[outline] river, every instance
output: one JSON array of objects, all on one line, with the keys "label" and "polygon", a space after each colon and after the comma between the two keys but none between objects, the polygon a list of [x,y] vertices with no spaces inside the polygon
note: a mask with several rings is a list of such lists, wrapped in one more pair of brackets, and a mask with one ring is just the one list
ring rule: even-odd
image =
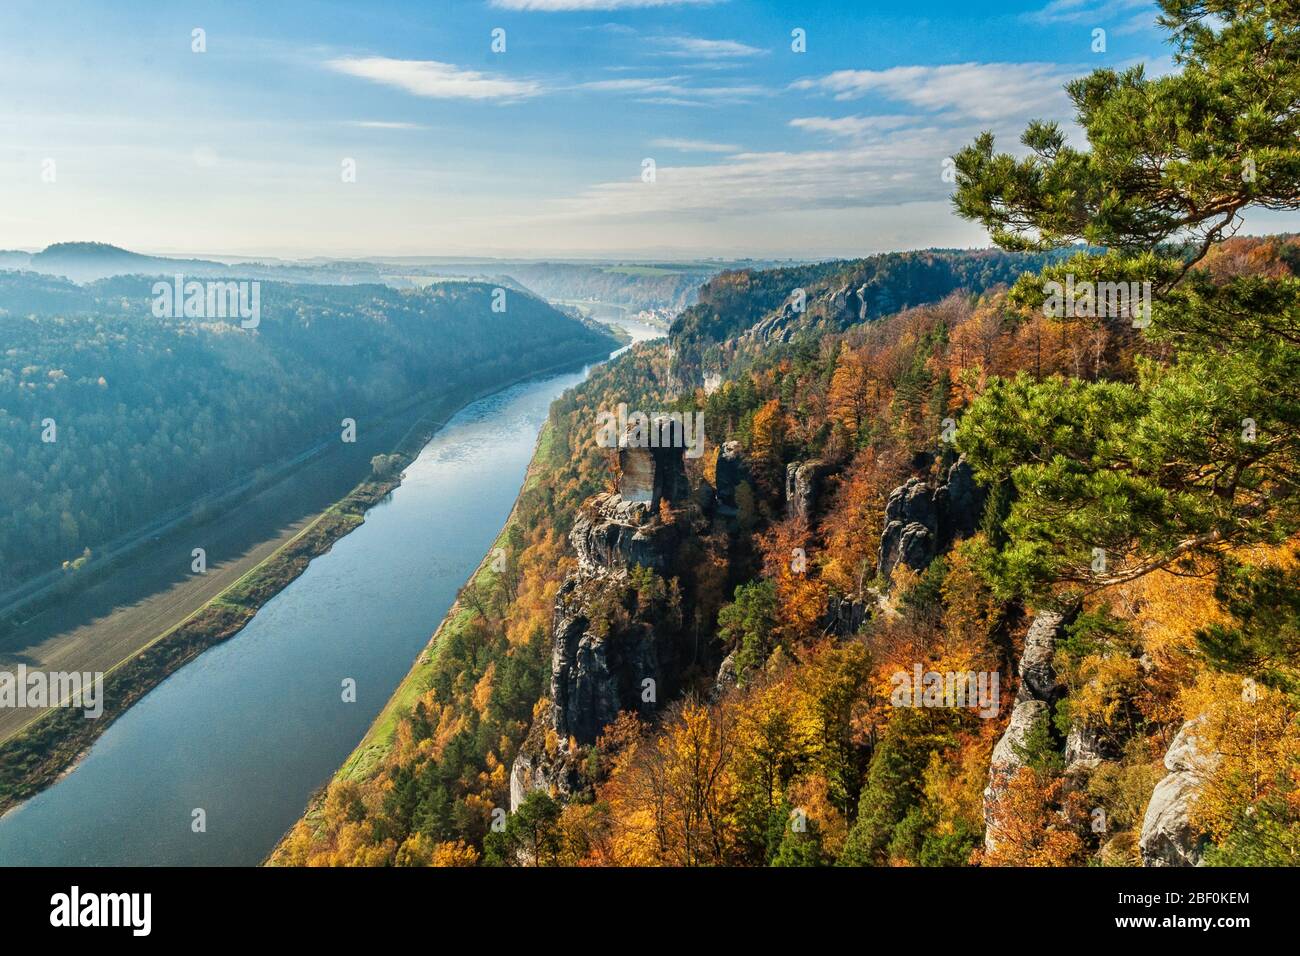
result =
[{"label": "river", "polygon": [[[256,865],[300,815],[313,791],[327,781],[361,739],[449,608],[457,591],[490,547],[512,507],[551,402],[590,371],[584,369],[515,385],[463,408],[433,437],[407,469],[402,485],[367,513],[365,523],[312,562],[305,572],[266,604],[242,631],[170,676],[110,726],[70,774],[0,819],[0,865]],[[662,334],[651,327],[613,316],[639,342]],[[344,702],[343,682],[355,680],[355,702]],[[199,809],[205,824],[201,833],[193,824]]]}]

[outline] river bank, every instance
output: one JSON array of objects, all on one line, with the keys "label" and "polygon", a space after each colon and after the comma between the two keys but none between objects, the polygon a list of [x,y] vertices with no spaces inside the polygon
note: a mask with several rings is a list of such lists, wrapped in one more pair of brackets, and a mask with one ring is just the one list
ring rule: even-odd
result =
[{"label": "river bank", "polygon": [[[105,671],[104,714],[96,720],[87,720],[74,708],[53,709],[40,715],[0,745],[0,813],[7,812],[62,778],[114,722],[158,684],[203,653],[243,630],[262,606],[302,574],[314,558],[329,551],[336,542],[362,524],[369,509],[401,486],[401,472],[458,410],[514,384],[547,375],[555,369],[540,369],[471,393],[444,397],[414,423],[390,451],[401,461],[389,477],[370,476],[218,595]],[[602,354],[564,364],[566,368],[606,356]]]},{"label": "river bank", "polygon": [[[585,367],[512,386],[458,410],[405,470],[402,483],[367,511],[365,519],[264,604],[243,628],[178,669],[119,717],[85,753],[76,769],[0,818],[0,862],[12,865],[134,866],[147,865],[251,866],[263,861],[318,788],[334,774],[367,732],[494,541],[511,510],[552,401],[587,375]],[[207,815],[205,833],[191,825],[196,809]]]}]

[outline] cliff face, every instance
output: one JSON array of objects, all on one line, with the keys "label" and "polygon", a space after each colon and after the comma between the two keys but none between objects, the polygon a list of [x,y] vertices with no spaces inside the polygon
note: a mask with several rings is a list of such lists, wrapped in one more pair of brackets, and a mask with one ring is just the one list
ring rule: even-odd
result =
[{"label": "cliff face", "polygon": [[1020,683],[1011,717],[1005,730],[992,752],[989,779],[984,793],[985,849],[992,852],[997,843],[996,816],[999,802],[1005,794],[1010,780],[1025,764],[1023,749],[1036,724],[1051,719],[1052,708],[1065,691],[1058,683],[1053,661],[1057,641],[1063,636],[1068,619],[1059,612],[1042,611],[1034,618],[1028,630],[1018,669]]},{"label": "cliff face", "polygon": [[582,570],[591,575],[628,569],[635,565],[649,567],[658,572],[666,568],[671,552],[672,530],[662,522],[646,501],[629,500],[616,492],[597,495],[585,503],[571,529],[570,538]]},{"label": "cliff face", "polygon": [[511,805],[514,810],[531,789],[544,789],[568,796],[581,786],[577,749],[595,743],[604,728],[626,710],[648,716],[679,692],[684,640],[679,592],[644,595],[633,578],[639,568],[649,569],[665,581],[677,571],[682,547],[695,533],[692,522],[700,516],[690,494],[681,447],[639,448],[620,447],[618,491],[595,495],[584,503],[569,535],[579,567],[564,580],[558,592],[552,619],[553,646],[548,702],[511,767]]},{"label": "cliff face", "polygon": [[977,528],[983,512],[986,494],[975,482],[971,467],[960,457],[949,469],[943,482],[936,485],[914,477],[892,492],[887,501],[878,558],[878,572],[886,580],[900,563],[918,572],[926,569],[936,556],[949,550],[957,539],[971,536]]},{"label": "cliff face", "polygon": [[834,472],[834,468],[817,459],[803,462],[793,462],[787,465],[785,489],[787,513],[801,518],[806,521],[812,521],[816,514],[818,504],[826,477]]},{"label": "cliff face", "polygon": [[1155,787],[1143,819],[1139,846],[1143,864],[1147,866],[1195,866],[1202,862],[1208,839],[1191,823],[1191,809],[1205,776],[1217,767],[1220,755],[1205,750],[1195,733],[1202,719],[1186,721],[1177,734],[1162,761],[1168,773]]}]

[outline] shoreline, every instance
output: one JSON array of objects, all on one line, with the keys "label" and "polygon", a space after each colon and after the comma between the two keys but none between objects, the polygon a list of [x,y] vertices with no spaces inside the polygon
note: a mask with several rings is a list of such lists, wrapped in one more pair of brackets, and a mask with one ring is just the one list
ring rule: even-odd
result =
[{"label": "shoreline", "polygon": [[99,720],[87,721],[73,708],[47,708],[0,744],[0,819],[75,770],[93,745],[115,720],[167,678],[207,650],[238,634],[262,606],[304,572],[314,558],[329,551],[332,545],[364,522],[366,512],[402,484],[403,471],[456,414],[478,401],[526,381],[607,359],[610,352],[602,352],[530,371],[463,395],[432,398],[430,411],[416,420],[389,453],[403,458],[396,474],[385,478],[368,477],[311,520],[309,524],[213,598],[105,671],[105,709]]}]

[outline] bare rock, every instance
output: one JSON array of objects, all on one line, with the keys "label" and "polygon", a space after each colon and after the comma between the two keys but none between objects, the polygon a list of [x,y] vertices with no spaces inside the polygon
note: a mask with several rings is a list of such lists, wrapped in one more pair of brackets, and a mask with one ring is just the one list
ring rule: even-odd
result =
[{"label": "bare rock", "polygon": [[655,698],[664,686],[673,663],[671,644],[659,642],[651,625],[635,620],[625,627],[594,626],[589,613],[596,590],[609,590],[610,582],[604,578],[582,581],[569,578],[558,592],[553,627],[554,640],[551,683],[552,727],[561,738],[573,737],[579,744],[592,744],[606,725],[614,721],[622,710],[636,710],[648,715],[653,712],[654,702],[643,699],[644,680],[654,680]]},{"label": "bare rock", "polygon": [[1056,642],[1063,634],[1068,618],[1056,611],[1040,611],[1030,624],[1018,668],[1020,683],[1014,708],[1006,729],[993,750],[990,763],[989,781],[984,791],[985,843],[986,850],[992,850],[996,842],[993,822],[997,805],[1005,793],[1009,780],[1025,763],[1016,748],[1023,748],[1030,732],[1039,720],[1050,719],[1052,705],[1059,697],[1061,692],[1052,663]]},{"label": "bare rock", "polygon": [[740,483],[750,480],[740,443],[736,441],[728,441],[720,450],[715,470],[715,485],[718,514],[725,517],[735,517],[738,512],[736,493]]},{"label": "bare rock", "polygon": [[685,446],[681,422],[665,417],[658,417],[645,424],[640,420],[631,421],[621,439],[618,453],[619,473],[617,491],[624,500],[647,505],[651,513],[658,513],[662,501],[681,502],[689,496],[689,486],[685,469]]},{"label": "bare rock", "polygon": [[1066,739],[1064,756],[1067,776],[1092,770],[1099,766],[1107,756],[1106,749],[1098,733],[1081,722],[1076,722],[1072,724]]},{"label": "bare rock", "polygon": [[1028,629],[1018,671],[1021,681],[1017,700],[1031,698],[1052,702],[1060,696],[1060,689],[1052,662],[1057,641],[1064,633],[1066,619],[1063,614],[1053,611],[1039,611]]},{"label": "bare rock", "polygon": [[902,564],[918,572],[926,569],[936,556],[948,550],[957,539],[971,536],[978,526],[986,499],[985,491],[975,483],[973,472],[962,457],[949,468],[944,484],[933,485],[915,476],[891,492],[886,504],[883,529],[878,556],[878,573],[887,580],[898,565]]},{"label": "bare rock", "polygon": [[1028,737],[1036,724],[1049,716],[1050,711],[1046,702],[1034,699],[1027,699],[1016,703],[1004,733],[995,746],[991,757],[989,781],[984,791],[985,847],[987,851],[993,850],[996,844],[994,820],[997,805],[1005,793],[1010,780],[1024,765],[1024,760],[1016,748],[1024,748]]},{"label": "bare rock", "polygon": [[1194,731],[1204,718],[1198,718],[1183,724],[1163,759],[1168,773],[1154,789],[1143,821],[1139,846],[1143,864],[1147,866],[1195,866],[1201,864],[1208,840],[1190,822],[1190,810],[1205,774],[1213,770],[1220,759],[1218,754],[1203,751]]},{"label": "bare rock", "polygon": [[833,470],[821,460],[811,460],[804,462],[793,462],[787,465],[786,478],[786,493],[787,513],[811,522],[816,515],[824,479]]},{"label": "bare rock", "polygon": [[570,531],[570,540],[577,554],[580,568],[587,572],[602,570],[625,570],[639,564],[661,572],[670,559],[675,539],[674,530],[658,521],[648,502],[624,499],[620,493],[601,493],[584,503]]},{"label": "bare rock", "polygon": [[578,755],[570,753],[567,738],[557,738],[554,753],[547,751],[545,740],[548,721],[539,720],[534,723],[511,766],[510,781],[510,807],[512,814],[520,806],[530,791],[539,790],[560,798],[567,798],[581,789],[581,778],[576,764]]},{"label": "bare rock", "polygon": [[738,678],[735,667],[735,652],[733,651],[724,658],[719,667],[711,695],[712,699],[716,700],[720,698],[731,688],[737,685]]}]

